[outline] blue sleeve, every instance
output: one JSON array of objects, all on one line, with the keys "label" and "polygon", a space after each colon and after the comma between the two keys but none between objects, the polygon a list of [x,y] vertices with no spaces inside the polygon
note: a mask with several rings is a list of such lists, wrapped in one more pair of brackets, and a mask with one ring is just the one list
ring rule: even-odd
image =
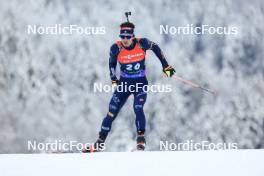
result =
[{"label": "blue sleeve", "polygon": [[118,53],[119,55],[119,46],[118,48],[117,44],[113,44],[110,49],[109,65],[110,76],[111,80],[115,80],[117,79],[116,74],[117,58]]},{"label": "blue sleeve", "polygon": [[145,50],[145,51],[150,49],[151,50],[152,50],[159,59],[162,65],[163,69],[169,66],[163,54],[163,53],[160,48],[157,44],[151,41],[146,38],[143,38],[139,40],[139,41],[141,48]]}]

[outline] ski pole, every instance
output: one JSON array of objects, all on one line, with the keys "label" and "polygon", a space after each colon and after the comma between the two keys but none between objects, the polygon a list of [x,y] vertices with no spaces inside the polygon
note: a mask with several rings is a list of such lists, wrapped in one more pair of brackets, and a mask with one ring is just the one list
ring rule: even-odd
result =
[{"label": "ski pole", "polygon": [[192,86],[194,88],[198,88],[202,90],[210,93],[216,96],[217,95],[216,91],[203,87],[197,84],[183,78],[179,76],[175,75],[173,75],[173,78],[177,79],[179,81],[183,82],[185,84]]}]

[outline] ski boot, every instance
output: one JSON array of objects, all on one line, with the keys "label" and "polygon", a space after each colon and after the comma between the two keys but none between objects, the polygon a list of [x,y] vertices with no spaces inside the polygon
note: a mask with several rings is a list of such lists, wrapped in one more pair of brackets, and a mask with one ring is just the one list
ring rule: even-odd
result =
[{"label": "ski boot", "polygon": [[99,137],[93,145],[89,146],[83,150],[81,151],[84,153],[90,153],[103,151],[105,147],[105,140],[106,138],[102,136],[99,136]]},{"label": "ski boot", "polygon": [[145,149],[146,141],[144,136],[144,132],[139,131],[137,135],[137,150],[142,151],[146,150]]}]

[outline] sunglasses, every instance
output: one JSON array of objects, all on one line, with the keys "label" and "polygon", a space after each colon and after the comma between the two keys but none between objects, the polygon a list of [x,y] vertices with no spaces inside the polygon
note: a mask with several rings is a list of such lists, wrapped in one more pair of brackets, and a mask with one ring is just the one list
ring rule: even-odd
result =
[{"label": "sunglasses", "polygon": [[130,35],[120,35],[120,38],[123,39],[130,39],[134,36]]}]

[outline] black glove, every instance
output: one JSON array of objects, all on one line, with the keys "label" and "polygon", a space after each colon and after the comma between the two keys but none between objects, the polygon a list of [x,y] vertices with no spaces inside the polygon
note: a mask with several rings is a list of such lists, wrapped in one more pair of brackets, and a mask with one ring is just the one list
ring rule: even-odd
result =
[{"label": "black glove", "polygon": [[175,74],[173,73],[176,73],[175,69],[170,66],[167,66],[167,67],[163,69],[163,71],[167,77],[171,77]]}]

